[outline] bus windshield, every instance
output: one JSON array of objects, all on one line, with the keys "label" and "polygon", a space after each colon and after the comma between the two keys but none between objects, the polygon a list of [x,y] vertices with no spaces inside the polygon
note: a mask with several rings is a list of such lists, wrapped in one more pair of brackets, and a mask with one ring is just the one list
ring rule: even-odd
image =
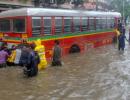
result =
[{"label": "bus windshield", "polygon": [[23,18],[21,19],[18,18],[14,19],[1,19],[0,22],[0,32],[8,32],[21,33],[25,32],[25,19]]}]

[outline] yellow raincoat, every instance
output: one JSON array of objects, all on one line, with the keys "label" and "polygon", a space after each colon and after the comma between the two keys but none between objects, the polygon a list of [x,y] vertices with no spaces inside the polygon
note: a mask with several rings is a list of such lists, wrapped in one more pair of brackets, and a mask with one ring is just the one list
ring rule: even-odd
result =
[{"label": "yellow raincoat", "polygon": [[116,38],[117,36],[117,46],[119,46],[118,36],[121,34],[119,30],[117,29],[115,29],[115,31],[117,35]]},{"label": "yellow raincoat", "polygon": [[118,36],[121,34],[116,28],[115,32],[117,33],[117,37]]},{"label": "yellow raincoat", "polygon": [[40,39],[36,41],[35,42],[36,46],[35,51],[37,51],[40,58],[40,62],[38,66],[38,69],[41,70],[46,68],[47,67],[47,63],[45,55],[45,49],[44,45],[41,44],[41,40]]},{"label": "yellow raincoat", "polygon": [[9,62],[14,63],[14,62],[16,55],[16,50],[12,50],[12,51],[7,60]]}]

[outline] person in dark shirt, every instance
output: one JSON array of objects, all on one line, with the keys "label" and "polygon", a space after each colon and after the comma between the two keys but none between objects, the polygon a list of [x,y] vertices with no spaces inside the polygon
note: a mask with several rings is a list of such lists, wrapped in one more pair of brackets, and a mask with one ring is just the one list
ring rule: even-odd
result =
[{"label": "person in dark shirt", "polygon": [[19,60],[20,66],[22,66],[23,67],[27,65],[28,58],[29,54],[29,51],[30,47],[29,46],[25,47],[27,46],[22,46],[24,47],[20,50],[23,51],[21,53],[20,62]]},{"label": "person in dark shirt", "polygon": [[129,30],[129,38],[128,39],[130,45],[130,28]]},{"label": "person in dark shirt", "polygon": [[120,33],[122,33],[122,24],[120,20],[118,20],[118,28],[117,28]]},{"label": "person in dark shirt", "polygon": [[55,43],[53,50],[52,64],[52,66],[62,66],[61,59],[61,47],[58,45],[61,43],[57,40],[54,41]]},{"label": "person in dark shirt", "polygon": [[119,45],[118,43],[118,48],[119,52],[120,50],[124,51],[125,45],[125,40],[127,40],[129,42],[126,37],[125,34],[126,32],[125,25],[122,25],[122,29],[121,33],[118,37]]},{"label": "person in dark shirt", "polygon": [[120,50],[124,51],[125,45],[125,41],[126,37],[125,34],[121,33],[118,38],[119,44],[118,43],[118,48],[119,52]]},{"label": "person in dark shirt", "polygon": [[27,61],[27,65],[26,66],[25,65],[26,69],[24,69],[24,74],[28,76],[28,77],[32,77],[37,75],[38,73],[38,64],[40,63],[40,59],[37,53],[37,52],[34,51],[35,47],[33,44],[29,46],[32,47],[30,49]]}]

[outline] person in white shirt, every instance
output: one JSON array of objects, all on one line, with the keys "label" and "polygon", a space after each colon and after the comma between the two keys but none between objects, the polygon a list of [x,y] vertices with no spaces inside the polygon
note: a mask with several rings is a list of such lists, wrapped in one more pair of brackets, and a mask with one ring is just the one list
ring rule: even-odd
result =
[{"label": "person in white shirt", "polygon": [[17,46],[16,51],[16,56],[14,62],[15,65],[19,65],[21,54],[21,48]]}]

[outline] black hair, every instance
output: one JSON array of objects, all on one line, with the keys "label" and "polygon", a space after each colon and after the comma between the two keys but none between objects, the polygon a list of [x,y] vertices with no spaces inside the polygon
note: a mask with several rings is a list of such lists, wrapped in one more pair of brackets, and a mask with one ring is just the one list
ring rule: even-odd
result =
[{"label": "black hair", "polygon": [[119,24],[121,21],[119,18],[118,20]]},{"label": "black hair", "polygon": [[31,49],[33,49],[34,50],[36,46],[33,42],[32,44],[30,44]]}]

